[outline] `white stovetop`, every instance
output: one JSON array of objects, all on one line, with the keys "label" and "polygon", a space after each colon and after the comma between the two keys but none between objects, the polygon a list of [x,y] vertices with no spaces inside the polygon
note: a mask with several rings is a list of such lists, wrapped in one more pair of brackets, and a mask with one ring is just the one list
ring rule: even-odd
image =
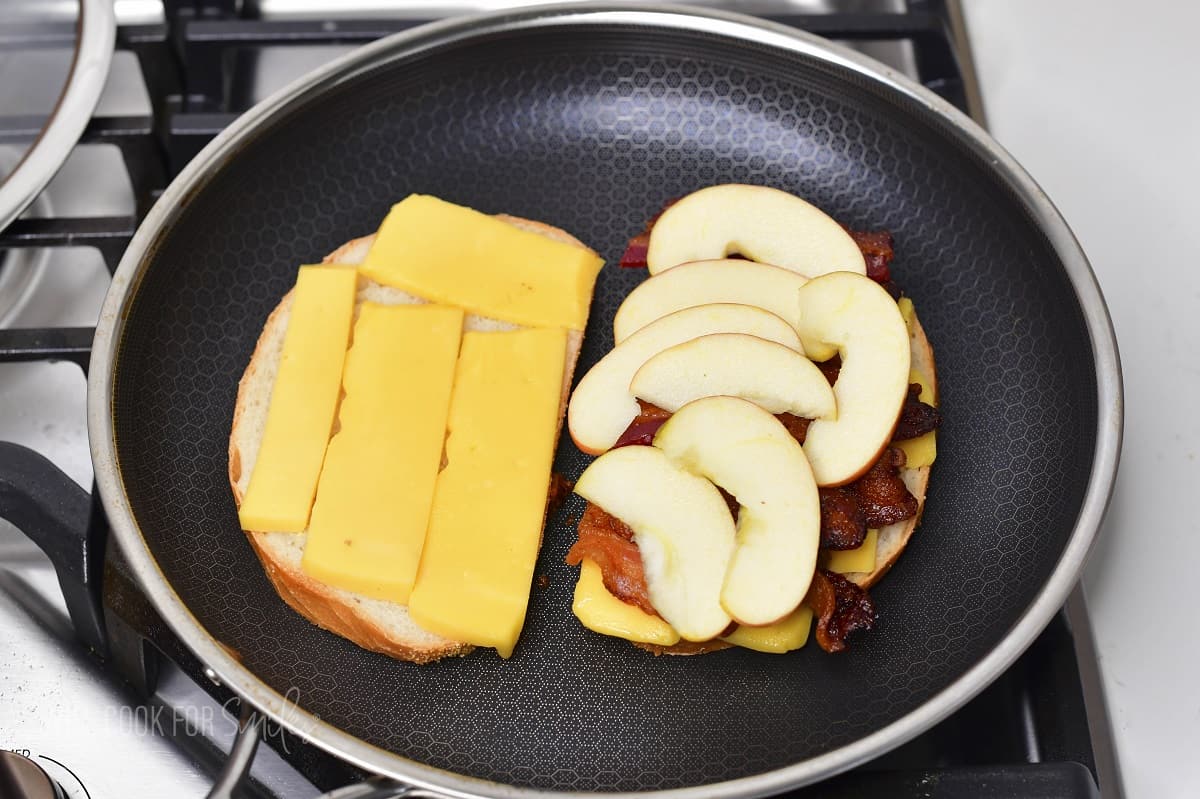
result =
[{"label": "white stovetop", "polygon": [[1169,0],[1123,4],[1104,0],[963,0],[991,133],[1016,156],[1053,199],[1077,234],[1101,283],[1113,318],[1123,359],[1126,406],[1124,447],[1117,490],[1085,579],[1120,765],[1128,797],[1196,797],[1200,788],[1200,692],[1197,677],[1200,654],[1200,621],[1197,617],[1200,555],[1200,371],[1200,265],[1195,238],[1200,220],[1200,51],[1194,33],[1200,25],[1200,5]]}]

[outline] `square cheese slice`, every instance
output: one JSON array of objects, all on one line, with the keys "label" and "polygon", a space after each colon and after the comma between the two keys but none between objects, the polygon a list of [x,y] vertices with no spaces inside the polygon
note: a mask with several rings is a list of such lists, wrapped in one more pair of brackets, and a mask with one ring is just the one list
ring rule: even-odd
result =
[{"label": "square cheese slice", "polygon": [[372,597],[402,603],[407,603],[420,560],[441,458],[454,374],[462,332],[463,314],[459,309],[433,305],[382,305],[364,303],[354,328],[353,341],[346,360],[338,430],[331,439],[320,478],[302,560],[302,570],[323,583]]},{"label": "square cheese slice", "polygon": [[446,450],[447,464],[439,476],[419,574],[408,605],[412,616],[421,627],[451,639],[495,648],[503,658],[511,655],[524,622],[544,519],[559,416],[566,341],[564,329],[543,328],[504,332],[469,332],[464,335],[450,412]]}]

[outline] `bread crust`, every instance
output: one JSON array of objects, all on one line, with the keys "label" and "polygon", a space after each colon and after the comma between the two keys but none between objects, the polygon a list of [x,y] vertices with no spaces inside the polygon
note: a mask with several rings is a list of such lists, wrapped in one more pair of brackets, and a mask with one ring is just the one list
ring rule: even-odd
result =
[{"label": "bread crust", "polygon": [[[244,532],[273,587],[284,602],[311,622],[372,651],[420,665],[471,652],[473,645],[443,638],[418,628],[407,616],[407,609],[399,604],[361,597],[315,580],[300,570],[298,552],[307,533]],[[240,506],[261,438],[260,424],[265,412],[263,395],[269,396],[292,303],[292,291],[287,292],[268,317],[241,379],[232,421],[228,454],[228,475],[235,503]],[[373,234],[348,241],[323,258],[322,263],[350,268],[362,262],[375,238]],[[582,330],[568,332],[557,436],[561,431],[572,380],[582,343]],[[393,304],[422,302],[418,298],[381,286],[360,276],[355,307],[366,301],[382,301]],[[515,226],[591,251],[580,241],[564,231],[543,223],[502,214],[496,217]],[[468,314],[467,329],[495,330],[514,329],[518,326]]]},{"label": "bread crust", "polygon": [[[877,539],[876,568],[868,573],[851,573],[844,576],[864,589],[874,586],[897,561],[920,522],[924,509],[931,467],[925,466],[915,469],[902,469],[902,476],[909,491],[918,500],[918,512],[911,518],[882,528]],[[935,362],[932,347],[914,309],[910,331],[911,366],[928,379],[935,403],[939,397]]]}]

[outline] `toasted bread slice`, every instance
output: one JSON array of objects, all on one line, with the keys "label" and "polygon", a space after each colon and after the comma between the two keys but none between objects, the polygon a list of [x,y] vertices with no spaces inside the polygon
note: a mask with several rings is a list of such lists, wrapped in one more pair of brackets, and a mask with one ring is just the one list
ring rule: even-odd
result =
[{"label": "toasted bread slice", "polygon": [[[302,572],[300,564],[307,533],[247,531],[248,538],[278,594],[285,602],[308,620],[365,648],[407,661],[426,663],[450,656],[467,654],[474,648],[470,644],[449,640],[422,629],[411,618],[406,605],[371,598],[323,584]],[[229,445],[229,481],[239,507],[249,482],[261,442],[292,303],[290,291],[269,316],[240,382]],[[425,301],[403,291],[359,277],[356,306],[368,301],[383,304],[417,304]],[[374,239],[374,235],[351,240],[324,258],[323,263],[351,268],[363,261]],[[582,331],[569,331],[561,396],[558,431],[561,427],[582,339]],[[567,232],[542,223],[504,215],[497,216],[510,224],[585,249],[589,249]],[[518,329],[517,325],[468,313],[464,325],[466,330],[485,331]]]}]

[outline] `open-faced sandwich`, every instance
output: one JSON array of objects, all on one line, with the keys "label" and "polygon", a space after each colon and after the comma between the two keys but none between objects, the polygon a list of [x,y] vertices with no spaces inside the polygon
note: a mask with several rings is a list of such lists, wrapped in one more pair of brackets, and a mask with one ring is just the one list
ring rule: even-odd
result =
[{"label": "open-faced sandwich", "polygon": [[509,657],[523,625],[545,517],[553,457],[601,259],[571,235],[547,225],[504,215],[492,217],[427,196],[413,195],[394,206],[376,234],[346,243],[317,266],[302,266],[295,286],[270,314],[239,386],[229,446],[229,477],[243,529],[280,597],[310,621],[369,649],[421,664],[486,645]]},{"label": "open-faced sandwich", "polygon": [[695,654],[735,646],[780,654],[805,644],[815,617],[817,643],[828,652],[844,651],[848,634],[872,627],[877,615],[867,590],[893,566],[918,524],[935,450],[937,387],[933,351],[912,305],[891,279],[892,241],[887,233],[851,233],[811,204],[784,192],[760,186],[724,185],[703,189],[671,204],[630,244],[621,265],[647,267],[651,276],[628,295],[614,318],[615,347],[584,376],[571,396],[567,425],[579,449],[599,456],[580,477],[574,490],[588,501],[567,561],[582,566],[572,609],[586,627],[660,653]]}]

